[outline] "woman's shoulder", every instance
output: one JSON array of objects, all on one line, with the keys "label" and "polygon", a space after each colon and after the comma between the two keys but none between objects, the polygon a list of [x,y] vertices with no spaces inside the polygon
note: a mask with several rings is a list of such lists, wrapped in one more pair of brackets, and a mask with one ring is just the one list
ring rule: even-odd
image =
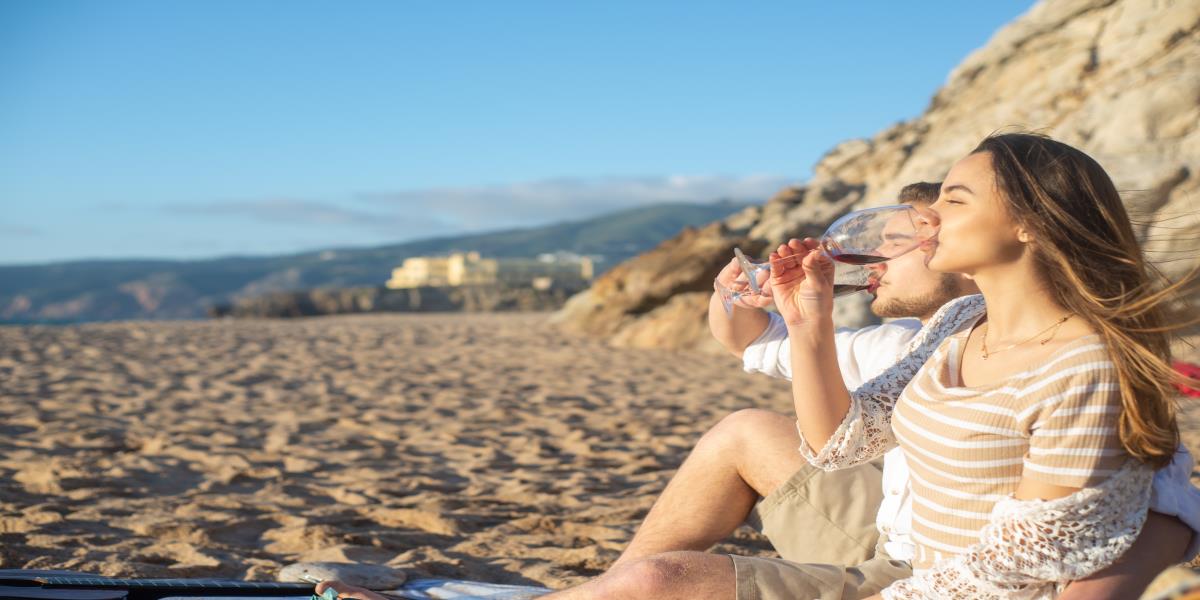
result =
[{"label": "woman's shoulder", "polygon": [[1088,396],[1097,399],[1109,396],[1119,399],[1120,389],[1117,371],[1106,344],[1099,335],[1087,334],[1054,342],[1056,346],[1048,359],[1024,373],[1022,392],[1033,397],[1056,397],[1060,399],[1078,395]]},{"label": "woman's shoulder", "polygon": [[1053,339],[1046,343],[1050,346],[1049,358],[1035,370],[1039,374],[1050,374],[1058,372],[1083,373],[1106,373],[1115,369],[1108,347],[1101,336],[1088,330],[1082,330],[1079,335],[1065,336],[1060,339]]}]

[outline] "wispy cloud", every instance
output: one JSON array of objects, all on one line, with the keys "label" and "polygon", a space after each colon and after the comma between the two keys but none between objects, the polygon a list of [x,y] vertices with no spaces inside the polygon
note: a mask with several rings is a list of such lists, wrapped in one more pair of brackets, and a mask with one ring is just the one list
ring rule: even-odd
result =
[{"label": "wispy cloud", "polygon": [[375,205],[392,207],[408,214],[425,214],[470,230],[503,226],[528,225],[583,218],[616,210],[665,202],[708,202],[724,199],[746,202],[762,202],[793,181],[779,176],[757,175],[738,177],[708,175],[696,176],[669,176],[584,178],[561,178],[501,185],[453,187],[360,194],[360,198]]},{"label": "wispy cloud", "polygon": [[370,230],[394,236],[403,237],[426,234],[432,235],[455,231],[456,226],[420,215],[404,214],[394,211],[388,212],[366,211],[325,202],[291,199],[265,199],[261,200],[229,201],[168,206],[163,209],[173,214],[221,217],[229,216],[249,218],[256,221],[272,225],[337,226]]},{"label": "wispy cloud", "polygon": [[371,232],[397,240],[545,224],[586,218],[613,211],[666,202],[711,202],[724,199],[740,202],[762,202],[792,181],[781,177],[761,175],[740,177],[718,176],[685,176],[585,178],[564,178],[489,186],[454,187],[361,193],[342,203],[291,198],[224,201],[167,206],[163,211],[178,215],[246,218],[265,224],[304,226]]}]

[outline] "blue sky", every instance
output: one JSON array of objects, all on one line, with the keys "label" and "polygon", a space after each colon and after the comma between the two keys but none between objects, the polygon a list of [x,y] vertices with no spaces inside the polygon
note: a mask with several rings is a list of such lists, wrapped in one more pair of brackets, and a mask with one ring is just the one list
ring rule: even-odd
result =
[{"label": "blue sky", "polygon": [[659,201],[763,200],[785,183],[803,181],[821,155],[843,139],[865,136],[920,113],[953,67],[1031,5],[1029,1],[959,2],[598,2],[132,1],[2,0],[0,15],[0,264],[100,258],[193,258],[239,254],[273,254],[328,247],[374,245],[432,236],[574,219]]}]

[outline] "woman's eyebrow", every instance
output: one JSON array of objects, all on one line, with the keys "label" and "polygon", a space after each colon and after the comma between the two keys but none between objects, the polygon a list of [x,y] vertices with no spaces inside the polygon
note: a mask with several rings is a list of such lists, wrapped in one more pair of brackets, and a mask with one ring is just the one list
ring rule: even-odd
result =
[{"label": "woman's eyebrow", "polygon": [[955,184],[947,187],[942,190],[942,193],[949,193],[957,190],[961,190],[969,194],[974,195],[971,189],[966,186],[962,184]]}]

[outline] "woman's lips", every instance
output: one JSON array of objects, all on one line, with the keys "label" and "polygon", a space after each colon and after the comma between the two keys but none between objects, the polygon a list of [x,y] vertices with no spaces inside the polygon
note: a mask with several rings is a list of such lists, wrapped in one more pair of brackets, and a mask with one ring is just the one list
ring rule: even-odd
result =
[{"label": "woman's lips", "polygon": [[924,264],[927,266],[932,258],[936,253],[939,244],[938,239],[935,238],[921,242],[918,247],[921,252],[925,254]]}]

